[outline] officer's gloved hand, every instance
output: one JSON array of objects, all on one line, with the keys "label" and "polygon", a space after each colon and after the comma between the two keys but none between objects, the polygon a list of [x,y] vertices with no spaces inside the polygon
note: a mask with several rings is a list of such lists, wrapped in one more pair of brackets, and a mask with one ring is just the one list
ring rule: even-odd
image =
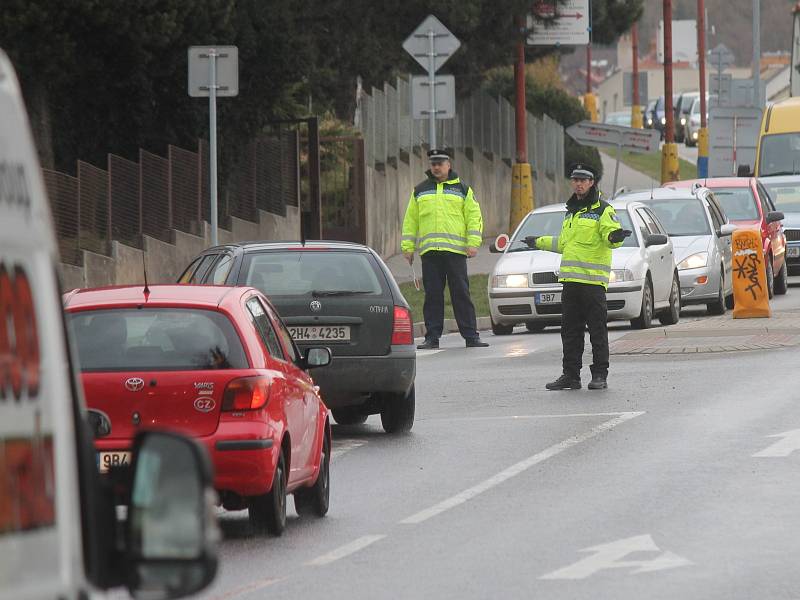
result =
[{"label": "officer's gloved hand", "polygon": [[530,248],[533,249],[537,249],[536,242],[539,236],[527,236],[521,240],[524,243]]},{"label": "officer's gloved hand", "polygon": [[614,243],[618,243],[623,242],[625,238],[630,236],[632,233],[632,231],[624,229],[616,229],[609,234],[608,237],[609,242]]}]

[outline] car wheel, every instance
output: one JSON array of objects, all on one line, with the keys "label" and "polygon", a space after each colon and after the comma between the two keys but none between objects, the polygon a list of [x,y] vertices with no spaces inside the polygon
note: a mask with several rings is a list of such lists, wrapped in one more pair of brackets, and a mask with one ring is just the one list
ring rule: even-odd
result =
[{"label": "car wheel", "polygon": [[653,315],[653,298],[652,287],[649,277],[646,280],[643,291],[642,304],[639,316],[631,320],[631,327],[635,329],[646,329],[651,327]]},{"label": "car wheel", "polygon": [[254,530],[258,533],[268,533],[276,537],[281,536],[286,526],[286,507],[287,501],[286,490],[287,480],[286,465],[283,451],[281,451],[275,470],[271,489],[267,494],[250,498],[249,511],[249,520]]},{"label": "car wheel", "polygon": [[787,293],[788,289],[788,271],[787,266],[785,260],[782,265],[777,278],[774,284],[774,293],[778,295],[783,295]]},{"label": "car wheel", "polygon": [[721,273],[717,299],[713,302],[707,304],[707,310],[710,315],[721,315],[725,314],[727,306],[726,299],[724,293],[724,277]]},{"label": "car wheel", "polygon": [[768,295],[768,298],[771,299],[774,297],[774,271],[772,263],[772,259],[771,255],[766,255],[766,279]]},{"label": "car wheel", "polygon": [[535,333],[542,332],[545,328],[547,324],[535,322],[527,322],[525,325],[528,332]]},{"label": "car wheel", "polygon": [[382,425],[386,433],[401,433],[410,431],[413,425],[415,412],[415,388],[413,385],[407,395],[397,394],[385,394],[383,406],[380,415]]},{"label": "car wheel", "polygon": [[511,335],[513,332],[514,325],[508,325],[496,324],[492,319],[491,325],[492,331],[494,335]]},{"label": "car wheel", "polygon": [[301,516],[310,515],[321,517],[325,516],[329,509],[330,489],[330,458],[331,446],[329,433],[325,432],[320,459],[320,468],[317,479],[312,487],[299,489],[294,492],[295,511]]},{"label": "car wheel", "polygon": [[346,407],[344,408],[332,409],[332,414],[337,423],[341,425],[357,425],[365,423],[369,415],[363,413],[358,407]]},{"label": "car wheel", "polygon": [[666,311],[659,315],[659,320],[662,325],[673,325],[679,322],[680,317],[681,303],[680,286],[678,276],[674,276],[670,293],[669,302],[669,307]]}]

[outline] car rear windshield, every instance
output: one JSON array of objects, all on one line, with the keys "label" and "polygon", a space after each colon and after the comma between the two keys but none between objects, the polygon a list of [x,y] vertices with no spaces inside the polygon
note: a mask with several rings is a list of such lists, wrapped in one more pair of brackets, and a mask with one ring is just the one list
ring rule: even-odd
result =
[{"label": "car rear windshield", "polygon": [[768,183],[763,179],[761,182],[765,187],[777,210],[787,212],[800,212],[800,177],[796,183]]},{"label": "car rear windshield", "polygon": [[[529,214],[512,240],[508,252],[531,250],[522,240],[528,236],[559,236],[566,211],[557,212],[542,212]],[[628,212],[624,209],[616,213],[622,229],[633,230]],[[635,238],[631,236],[625,239],[623,246],[628,247],[637,246],[638,244]]]},{"label": "car rear windshield", "polygon": [[788,133],[762,136],[759,160],[759,177],[800,174],[800,133]]},{"label": "car rear windshield", "polygon": [[696,198],[683,199],[677,198],[668,200],[642,200],[652,208],[670,236],[681,236],[710,235],[711,232],[705,210],[700,200]]},{"label": "car rear windshield", "polygon": [[310,250],[288,250],[246,254],[243,265],[244,281],[240,275],[240,283],[257,288],[269,296],[310,295],[315,296],[382,295],[384,291],[376,266],[370,255],[365,252]]},{"label": "car rear windshield", "polygon": [[754,197],[751,188],[747,187],[719,188],[713,188],[714,195],[730,220],[758,220],[759,216]]},{"label": "car rear windshield", "polygon": [[70,329],[77,345],[80,366],[83,371],[117,371],[144,370],[151,371],[241,369],[249,368],[239,337],[227,317],[215,311],[198,309],[144,308],[140,309],[111,309],[86,311],[70,314],[68,318]]}]

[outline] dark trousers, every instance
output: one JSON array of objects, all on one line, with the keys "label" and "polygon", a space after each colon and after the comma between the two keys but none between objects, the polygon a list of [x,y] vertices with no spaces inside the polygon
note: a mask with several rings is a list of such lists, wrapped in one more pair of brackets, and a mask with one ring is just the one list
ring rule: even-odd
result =
[{"label": "dark trousers", "polygon": [[562,322],[561,333],[563,349],[563,373],[579,380],[584,348],[584,330],[588,326],[592,346],[593,362],[590,368],[593,375],[607,376],[609,365],[606,292],[603,286],[570,282],[564,282],[562,294]]},{"label": "dark trousers", "polygon": [[423,282],[425,294],[423,310],[427,339],[437,339],[442,335],[444,322],[444,293],[445,283],[449,288],[454,314],[461,336],[466,339],[478,338],[475,309],[470,296],[467,269],[467,257],[453,252],[430,250],[421,257]]}]

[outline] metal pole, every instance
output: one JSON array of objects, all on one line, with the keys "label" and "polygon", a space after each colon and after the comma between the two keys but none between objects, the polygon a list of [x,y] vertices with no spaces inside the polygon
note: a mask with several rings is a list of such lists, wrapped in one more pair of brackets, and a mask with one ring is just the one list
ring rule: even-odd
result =
[{"label": "metal pole", "polygon": [[[525,72],[525,39],[521,34],[517,46],[517,53],[514,71],[516,87],[515,102],[516,153],[516,163],[528,163],[527,152],[526,105]],[[518,19],[519,28],[524,31],[524,19]]]},{"label": "metal pole", "polygon": [[697,143],[698,150],[697,169],[699,178],[706,178],[708,175],[708,143],[707,120],[706,55],[705,16],[704,0],[698,0],[697,7],[698,58],[700,100],[700,128]]},{"label": "metal pole", "polygon": [[210,179],[209,183],[210,201],[211,235],[211,245],[214,246],[218,245],[218,225],[217,170],[216,103],[216,91],[217,87],[216,76],[216,62],[217,54],[215,49],[210,49],[209,54],[209,167]]},{"label": "metal pole", "polygon": [[592,94],[591,71],[591,41],[586,48],[586,94]]},{"label": "metal pole", "polygon": [[621,141],[617,147],[616,164],[615,168],[614,181],[611,196],[613,200],[616,193],[620,161],[621,161],[621,156],[622,146]]},{"label": "metal pole", "polygon": [[760,0],[753,0],[753,59],[752,63],[753,93],[753,106],[759,108],[762,106],[761,92],[760,87],[760,56],[761,52],[760,35]]},{"label": "metal pole", "polygon": [[662,159],[661,184],[680,179],[679,166],[677,147],[674,141],[674,118],[672,100],[673,87],[672,74],[672,0],[663,0],[664,37],[664,72],[665,116],[665,129],[664,136],[665,142],[662,148]]},{"label": "metal pole", "polygon": [[428,34],[429,44],[429,65],[428,69],[429,79],[429,88],[430,110],[429,117],[429,141],[431,150],[435,148],[437,144],[436,135],[436,97],[435,86],[436,82],[435,75],[435,34],[433,30],[429,30]]},{"label": "metal pole", "polygon": [[633,79],[632,83],[633,89],[632,107],[633,112],[631,126],[638,129],[643,127],[640,105],[639,74],[638,59],[638,25],[634,22],[631,33],[632,57],[632,75]]}]

